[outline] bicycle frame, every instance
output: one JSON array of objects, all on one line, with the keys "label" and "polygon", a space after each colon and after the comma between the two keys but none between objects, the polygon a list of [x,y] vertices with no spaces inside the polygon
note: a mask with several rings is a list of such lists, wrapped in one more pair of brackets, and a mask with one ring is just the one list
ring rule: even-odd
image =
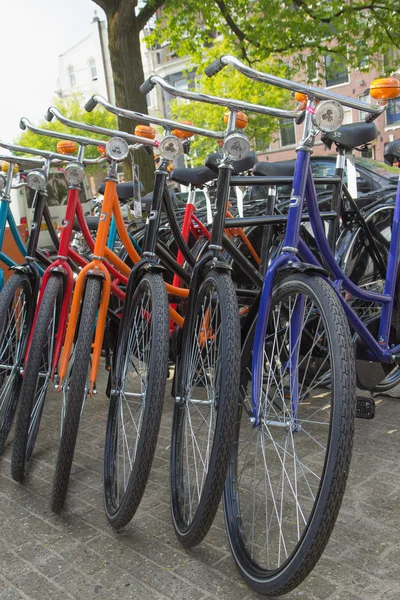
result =
[{"label": "bicycle frame", "polygon": [[[310,152],[309,148],[299,147],[297,156],[293,184],[293,189],[289,207],[287,227],[282,254],[273,261],[267,271],[260,300],[260,309],[255,332],[253,356],[252,400],[254,426],[259,424],[259,407],[262,371],[262,363],[264,338],[271,300],[274,280],[279,270],[286,266],[292,267],[296,263],[300,263],[299,256],[307,263],[310,270],[317,270],[323,274],[321,265],[300,237],[300,228],[303,204],[305,198],[317,246],[326,264],[336,279],[333,283],[325,275],[325,279],[333,287],[343,307],[351,325],[369,349],[369,360],[387,363],[394,362],[395,355],[400,352],[400,344],[389,349],[389,334],[393,308],[397,270],[400,254],[400,184],[396,197],[385,285],[383,294],[366,291],[356,285],[346,276],[337,263],[326,238],[324,227],[319,212],[317,197],[310,166]],[[358,299],[382,303],[382,313],[380,318],[378,342],[372,335],[341,294],[342,290],[349,292]],[[293,333],[290,337],[296,340],[299,333],[300,324],[298,320],[301,313],[300,305],[293,318]],[[292,406],[296,415],[296,398],[292,398]],[[299,375],[290,373],[292,378]]]},{"label": "bicycle frame", "polygon": [[[141,262],[141,258],[134,247],[126,230],[117,195],[117,178],[112,168],[106,180],[106,185],[95,245],[93,249],[94,259],[85,265],[79,274],[76,281],[73,300],[61,358],[59,373],[60,379],[60,387],[67,371],[68,364],[79,316],[80,306],[83,293],[85,280],[87,275],[101,277],[103,283],[92,356],[92,364],[90,376],[91,387],[89,392],[92,394],[97,376],[103,342],[105,325],[111,289],[110,266],[104,263],[104,257],[128,275],[132,270],[112,252],[106,245],[109,234],[112,214],[118,234],[132,261],[136,265]],[[189,293],[187,289],[182,289],[166,284],[167,290],[175,295],[187,297]],[[171,317],[177,324],[182,325],[184,319],[170,308]],[[124,284],[128,279],[124,278]]]}]

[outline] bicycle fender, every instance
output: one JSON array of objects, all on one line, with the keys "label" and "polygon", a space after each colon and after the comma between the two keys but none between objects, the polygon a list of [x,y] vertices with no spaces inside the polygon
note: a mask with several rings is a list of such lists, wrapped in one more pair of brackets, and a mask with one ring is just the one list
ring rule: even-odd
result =
[{"label": "bicycle fender", "polygon": [[309,263],[297,262],[294,262],[286,264],[278,270],[279,274],[283,273],[287,274],[288,273],[298,273],[309,274],[320,275],[328,277],[329,273],[326,269],[320,266],[314,265]]}]

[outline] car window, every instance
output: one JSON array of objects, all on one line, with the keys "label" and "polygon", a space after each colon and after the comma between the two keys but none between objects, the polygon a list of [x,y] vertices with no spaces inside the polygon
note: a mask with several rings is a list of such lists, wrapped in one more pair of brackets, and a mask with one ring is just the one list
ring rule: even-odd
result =
[{"label": "car window", "polygon": [[335,174],[336,165],[336,161],[329,161],[321,159],[317,161],[311,161],[311,166],[312,172],[314,177],[333,177]]},{"label": "car window", "polygon": [[[47,203],[49,207],[60,206],[67,204],[68,190],[68,185],[62,172],[51,172],[49,176],[47,188],[48,195],[47,196]],[[28,208],[31,208],[34,199],[35,193],[31,188],[29,191],[28,204]],[[80,199],[81,203],[85,203],[89,201],[85,194],[84,188],[80,192]]]},{"label": "car window", "polygon": [[356,164],[384,178],[394,180],[393,176],[399,175],[400,171],[398,167],[393,167],[388,165],[383,162],[371,159],[363,158],[356,158]]}]

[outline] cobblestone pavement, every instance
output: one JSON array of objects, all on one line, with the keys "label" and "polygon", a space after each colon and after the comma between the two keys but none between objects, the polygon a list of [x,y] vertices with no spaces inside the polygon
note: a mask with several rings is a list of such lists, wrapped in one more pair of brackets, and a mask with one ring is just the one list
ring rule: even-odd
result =
[{"label": "cobblestone pavement", "polygon": [[[197,548],[185,552],[176,539],[170,521],[168,498],[169,452],[172,400],[167,396],[157,452],[146,493],[135,519],[122,531],[116,534],[107,523],[102,506],[102,459],[108,399],[101,393],[87,402],[84,410],[66,508],[60,515],[51,514],[48,503],[57,448],[60,400],[54,392],[50,392],[42,426],[29,475],[24,485],[16,484],[9,476],[10,443],[0,461],[0,600],[26,599],[51,600],[63,599],[96,600],[154,599],[193,600],[209,598],[239,600],[261,598],[244,584],[236,570],[229,551],[221,511],[204,542]],[[350,478],[344,502],[332,537],[322,558],[309,578],[285,599],[396,600],[400,599],[400,421],[400,399],[384,397],[378,401],[376,418],[371,421],[357,420],[355,445]],[[98,389],[105,389],[103,380]]]}]

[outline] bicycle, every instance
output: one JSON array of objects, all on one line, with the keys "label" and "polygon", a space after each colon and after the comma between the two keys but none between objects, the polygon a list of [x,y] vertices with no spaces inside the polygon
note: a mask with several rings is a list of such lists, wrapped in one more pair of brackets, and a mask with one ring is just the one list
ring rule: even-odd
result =
[{"label": "bicycle", "polygon": [[[310,573],[323,551],[334,525],[344,492],[351,456],[355,399],[355,361],[349,323],[363,342],[370,359],[389,363],[394,361],[400,345],[390,348],[389,333],[394,303],[395,281],[400,249],[399,233],[400,189],[397,196],[384,293],[380,294],[363,290],[349,280],[338,265],[328,243],[319,213],[315,189],[309,164],[314,139],[318,131],[332,131],[340,126],[343,116],[342,105],[366,111],[371,121],[385,110],[388,98],[400,94],[400,83],[384,80],[371,85],[371,96],[380,100],[375,107],[312,86],[308,86],[255,71],[233,57],[225,56],[211,64],[205,71],[210,77],[228,64],[247,76],[263,82],[306,94],[308,98],[302,138],[298,148],[285,240],[282,252],[268,267],[260,300],[260,311],[243,346],[242,358],[241,401],[224,496],[227,534],[234,560],[241,574],[251,587],[259,592],[274,595],[286,593],[298,585]],[[361,299],[383,303],[378,342],[374,338],[343,297],[342,289]],[[298,234],[305,198],[316,242],[325,264],[337,280],[331,283],[321,265]]]},{"label": "bicycle", "polygon": [[[18,248],[25,258],[25,264],[17,265],[1,251],[0,257],[14,272],[5,285],[0,294],[0,348],[1,364],[0,391],[0,453],[4,448],[13,420],[21,387],[24,358],[33,323],[41,276],[52,263],[38,247],[40,228],[43,218],[56,249],[58,245],[58,240],[46,201],[46,184],[51,161],[68,162],[71,158],[55,153],[0,142],[0,146],[15,152],[21,152],[43,157],[43,160],[25,157],[3,156],[1,158],[10,162],[0,207],[0,238],[2,242],[7,221]],[[23,243],[10,210],[10,193],[14,164],[29,165],[35,164],[40,168],[29,172],[26,178],[26,185],[35,191],[34,210],[30,236],[27,246]],[[0,276],[4,282],[2,271]]]}]

